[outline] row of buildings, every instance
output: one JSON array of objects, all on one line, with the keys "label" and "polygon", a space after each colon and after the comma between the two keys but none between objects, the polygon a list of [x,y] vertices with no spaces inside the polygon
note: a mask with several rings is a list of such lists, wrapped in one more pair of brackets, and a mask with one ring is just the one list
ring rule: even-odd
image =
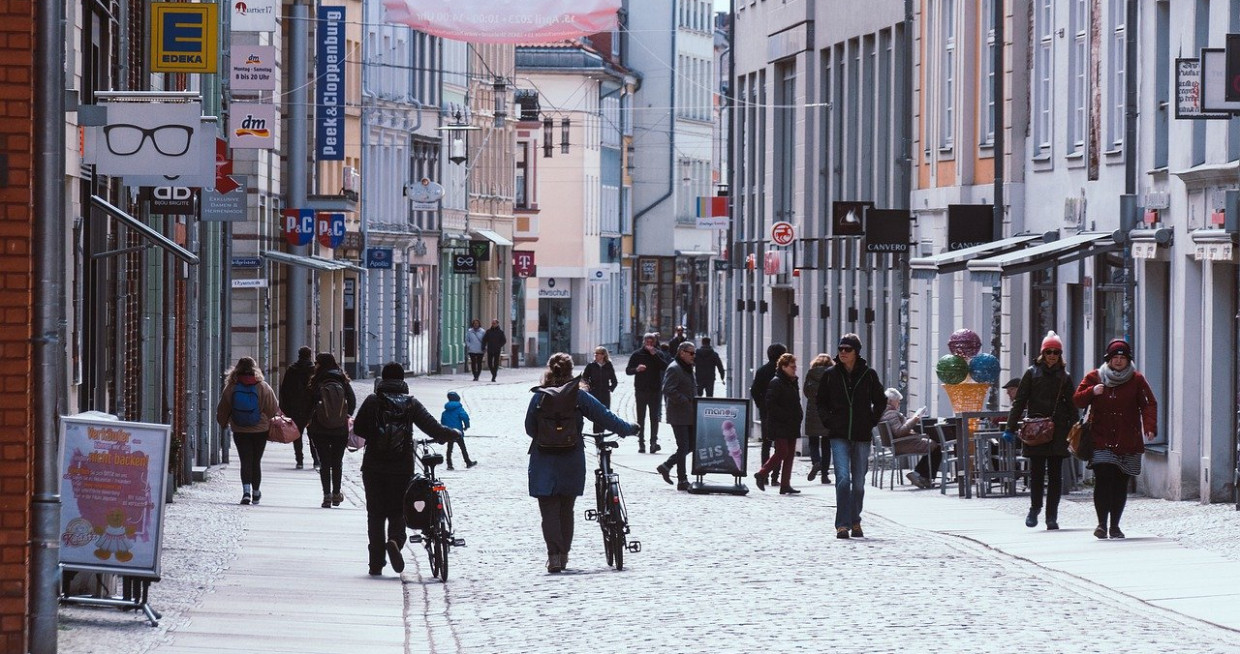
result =
[{"label": "row of buildings", "polygon": [[[1182,104],[1195,98],[1177,72],[1180,58],[1197,58],[1202,49],[1224,47],[1226,34],[1240,31],[1240,3],[1235,0],[1017,0],[995,1],[879,0],[856,12],[855,3],[830,0],[734,0],[734,102],[732,290],[736,299],[732,346],[734,383],[745,383],[770,342],[781,340],[803,356],[832,352],[841,333],[860,333],[868,358],[885,382],[903,390],[910,407],[929,405],[932,416],[953,414],[934,368],[953,330],[972,328],[1000,359],[1005,380],[1031,364],[1048,329],[1062,334],[1069,371],[1076,380],[1098,365],[1107,341],[1127,337],[1160,402],[1159,429],[1137,484],[1144,494],[1175,500],[1229,501],[1236,490],[1238,261],[1234,217],[1240,178],[1240,123],[1224,113],[1211,120],[1187,119]],[[775,220],[794,224],[798,238],[788,247],[773,243],[770,231]],[[847,210],[866,205],[864,231],[847,225]],[[898,248],[883,240],[892,229],[904,235]]]}]

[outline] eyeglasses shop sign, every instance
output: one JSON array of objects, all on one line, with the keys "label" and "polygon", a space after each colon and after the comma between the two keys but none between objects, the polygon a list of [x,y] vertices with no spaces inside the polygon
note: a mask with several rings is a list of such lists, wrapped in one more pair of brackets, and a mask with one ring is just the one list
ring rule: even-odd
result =
[{"label": "eyeglasses shop sign", "polygon": [[539,281],[538,299],[562,299],[571,298],[571,280],[564,278],[546,278]]}]

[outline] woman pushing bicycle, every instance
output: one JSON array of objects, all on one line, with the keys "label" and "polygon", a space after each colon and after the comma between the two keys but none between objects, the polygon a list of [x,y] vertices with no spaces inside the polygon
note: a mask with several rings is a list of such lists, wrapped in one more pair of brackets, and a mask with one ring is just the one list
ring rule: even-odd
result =
[{"label": "woman pushing bicycle", "polygon": [[543,534],[548,554],[546,566],[549,573],[557,573],[565,569],[573,537],[575,499],[584,494],[586,471],[583,436],[584,417],[619,435],[637,435],[639,427],[616,416],[590,394],[579,392],[579,378],[574,376],[571,356],[565,353],[555,353],[550,357],[540,385],[530,389],[534,394],[528,407],[525,422],[526,433],[532,438],[529,454],[528,481],[529,495],[538,499]]}]

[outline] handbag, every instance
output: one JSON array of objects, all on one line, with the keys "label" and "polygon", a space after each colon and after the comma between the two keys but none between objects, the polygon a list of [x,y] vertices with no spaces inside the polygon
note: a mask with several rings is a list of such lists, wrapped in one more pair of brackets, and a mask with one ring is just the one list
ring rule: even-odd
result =
[{"label": "handbag", "polygon": [[[1055,426],[1052,417],[1030,417],[1026,416],[1021,425],[1018,432],[1018,438],[1027,446],[1040,446],[1048,443],[1053,439]],[[1059,400],[1062,395],[1062,386],[1052,407],[1057,407]]]},{"label": "handbag", "polygon": [[1068,436],[1068,448],[1077,459],[1087,462],[1091,461],[1094,448],[1092,432],[1092,424],[1090,411],[1087,407],[1085,416],[1071,427]]},{"label": "handbag", "polygon": [[353,452],[363,448],[366,446],[366,440],[355,433],[353,428],[354,424],[354,419],[350,416],[348,423],[347,447],[348,451]]},{"label": "handbag", "polygon": [[296,441],[301,435],[300,430],[292,419],[282,414],[278,414],[270,419],[267,440],[271,442],[287,444]]}]

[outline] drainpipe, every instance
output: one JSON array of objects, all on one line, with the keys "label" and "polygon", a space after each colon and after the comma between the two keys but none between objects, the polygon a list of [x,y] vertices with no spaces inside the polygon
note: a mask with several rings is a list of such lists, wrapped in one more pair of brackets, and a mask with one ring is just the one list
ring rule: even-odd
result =
[{"label": "drainpipe", "polygon": [[738,277],[730,261],[735,259],[735,198],[739,190],[739,180],[735,172],[734,159],[734,152],[736,133],[736,104],[735,25],[736,0],[730,0],[729,5],[727,48],[728,64],[727,93],[722,97],[727,118],[728,130],[724,157],[727,163],[728,189],[727,209],[729,220],[726,236],[726,244],[729,262],[726,269],[728,278],[726,304],[721,310],[725,317],[729,348],[736,344],[737,350],[729,350],[732,355],[728,366],[729,376],[727,381],[729,389],[740,388],[738,366],[734,364],[741,359],[740,352],[741,343],[739,335],[732,333],[733,328],[734,302],[739,290],[738,286],[743,276]]},{"label": "drainpipe", "polygon": [[[994,161],[994,202],[995,238],[1002,237],[1002,226],[1005,215],[1005,152],[1006,148],[1004,95],[1005,91],[1004,63],[1005,35],[1005,2],[1001,1],[993,2],[993,17],[995,36],[995,47],[992,64],[994,75],[993,89],[995,110]],[[992,287],[992,327],[991,354],[999,361],[1003,341],[1002,326],[1002,285],[1001,281]],[[998,385],[992,385],[987,396],[987,410],[994,411],[999,409]]]},{"label": "drainpipe", "polygon": [[65,7],[63,2],[40,3],[36,13],[34,65],[39,72],[34,85],[34,184],[32,215],[44,217],[33,221],[33,258],[32,355],[34,459],[34,491],[31,503],[30,581],[29,596],[29,643],[32,654],[54,654],[57,650],[57,613],[60,579],[58,534],[61,516],[57,417],[64,409],[59,403],[64,387],[64,260],[65,98]]},{"label": "drainpipe", "polygon": [[[1137,191],[1137,129],[1138,107],[1137,87],[1138,29],[1138,0],[1127,0],[1126,5],[1125,30],[1126,51],[1125,72],[1125,130],[1124,143],[1125,165],[1125,194],[1135,197]],[[1135,289],[1135,267],[1131,254],[1131,238],[1124,238],[1123,258],[1125,269],[1125,288],[1122,311],[1123,319],[1123,329],[1128,340],[1135,345],[1136,333],[1134,315]],[[1133,223],[1125,225],[1131,229]]]}]

